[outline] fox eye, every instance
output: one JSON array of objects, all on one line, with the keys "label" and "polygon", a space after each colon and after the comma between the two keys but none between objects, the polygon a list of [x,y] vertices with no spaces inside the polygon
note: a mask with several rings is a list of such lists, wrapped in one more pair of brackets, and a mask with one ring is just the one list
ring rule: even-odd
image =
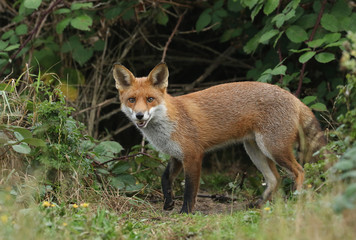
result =
[{"label": "fox eye", "polygon": [[131,103],[135,103],[136,99],[134,98],[130,98],[127,100]]},{"label": "fox eye", "polygon": [[150,103],[154,101],[154,98],[152,97],[148,97],[147,99],[147,103],[148,102]]}]

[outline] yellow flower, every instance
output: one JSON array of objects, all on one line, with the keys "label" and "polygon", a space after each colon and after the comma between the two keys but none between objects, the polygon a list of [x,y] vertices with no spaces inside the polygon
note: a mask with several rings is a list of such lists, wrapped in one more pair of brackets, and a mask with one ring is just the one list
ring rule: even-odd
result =
[{"label": "yellow flower", "polygon": [[7,223],[8,221],[8,216],[6,215],[1,215],[0,219],[2,223]]},{"label": "yellow flower", "polygon": [[64,227],[68,225],[66,222],[63,222],[62,226],[64,226]]},{"label": "yellow flower", "polygon": [[80,207],[87,208],[89,205],[89,203],[82,203],[81,202]]},{"label": "yellow flower", "polygon": [[312,188],[312,185],[310,184],[307,185],[308,188]]},{"label": "yellow flower", "polygon": [[56,205],[52,203],[51,204],[50,206],[52,207],[55,207]]},{"label": "yellow flower", "polygon": [[265,207],[264,210],[266,211],[270,211],[272,209],[269,207]]},{"label": "yellow flower", "polygon": [[72,206],[73,208],[77,208],[80,207],[76,204],[73,204]]},{"label": "yellow flower", "polygon": [[47,201],[44,201],[42,204],[43,207],[50,207],[51,205],[51,203]]}]

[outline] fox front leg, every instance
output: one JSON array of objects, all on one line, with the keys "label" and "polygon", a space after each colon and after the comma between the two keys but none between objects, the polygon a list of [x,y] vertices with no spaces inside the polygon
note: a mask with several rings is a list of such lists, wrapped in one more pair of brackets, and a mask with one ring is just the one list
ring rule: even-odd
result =
[{"label": "fox front leg", "polygon": [[196,200],[199,187],[201,170],[202,156],[197,157],[199,158],[195,158],[189,159],[192,161],[184,161],[183,164],[185,176],[185,181],[184,198],[183,205],[180,211],[180,213],[191,213],[193,210]]},{"label": "fox front leg", "polygon": [[172,210],[174,207],[174,199],[173,201],[174,196],[172,188],[172,185],[175,179],[180,172],[181,172],[183,165],[181,161],[174,158],[171,158],[171,159],[166,168],[162,176],[161,181],[162,189],[164,197],[164,205],[163,209],[166,210]]}]

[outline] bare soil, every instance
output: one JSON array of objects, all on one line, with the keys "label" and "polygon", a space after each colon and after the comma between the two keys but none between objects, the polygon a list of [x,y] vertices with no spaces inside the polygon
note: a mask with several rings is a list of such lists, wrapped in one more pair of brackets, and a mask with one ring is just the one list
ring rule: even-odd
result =
[{"label": "bare soil", "polygon": [[[194,211],[195,213],[199,212],[206,215],[215,214],[226,214],[237,211],[244,210],[248,204],[247,202],[232,201],[227,199],[218,201],[218,200],[207,197],[198,197],[197,200]],[[167,213],[171,212],[178,213],[182,207],[183,201],[182,199],[176,199],[175,202],[174,208],[172,211],[168,211]],[[153,202],[151,202],[153,208],[158,211],[162,211],[163,205],[163,199],[161,200],[156,200]],[[202,195],[207,196],[212,195],[207,192],[199,192],[198,195]],[[229,198],[228,196],[225,197]]]}]

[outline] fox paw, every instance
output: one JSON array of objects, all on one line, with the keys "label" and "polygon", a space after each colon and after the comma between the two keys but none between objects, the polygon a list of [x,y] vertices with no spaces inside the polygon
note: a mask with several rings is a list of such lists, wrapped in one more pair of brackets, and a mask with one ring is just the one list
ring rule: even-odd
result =
[{"label": "fox paw", "polygon": [[174,201],[165,201],[163,209],[169,211],[173,210],[174,206]]},{"label": "fox paw", "polygon": [[256,201],[252,202],[247,206],[250,208],[261,208],[265,202],[262,198],[261,198]]}]

